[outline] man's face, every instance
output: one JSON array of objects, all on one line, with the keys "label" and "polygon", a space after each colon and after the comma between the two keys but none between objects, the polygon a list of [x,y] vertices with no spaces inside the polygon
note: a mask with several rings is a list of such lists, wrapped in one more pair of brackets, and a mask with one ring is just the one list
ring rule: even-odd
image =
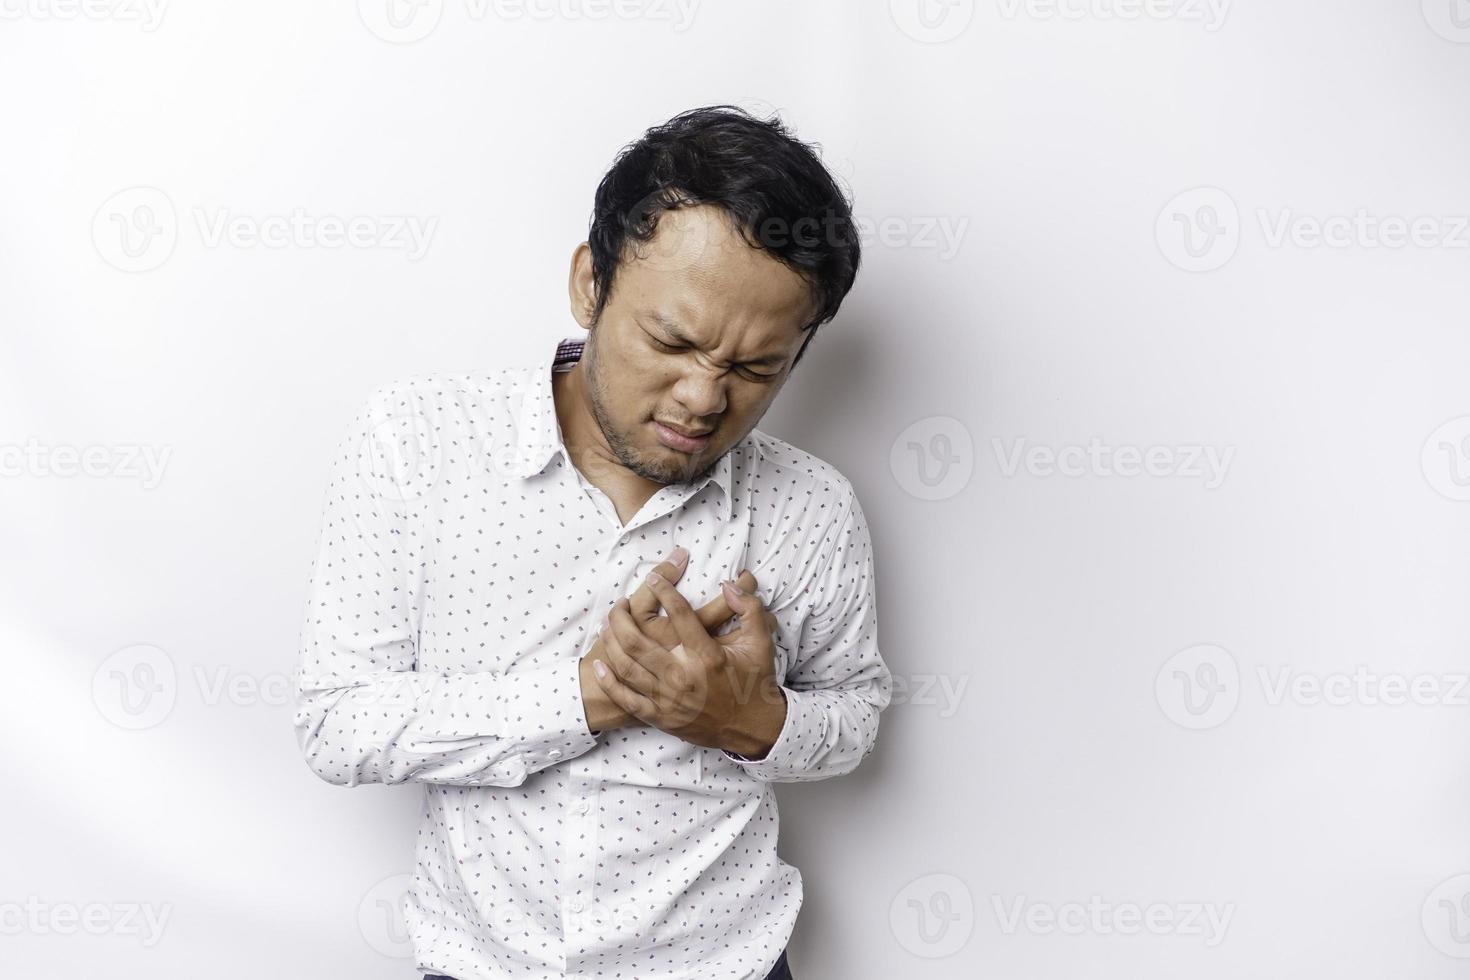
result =
[{"label": "man's face", "polygon": [[[595,322],[590,319],[590,256],[581,245],[573,267],[573,307],[579,321],[591,331],[582,359],[592,414],[619,463],[645,479],[661,484],[693,481],[704,476],[729,449],[755,427],[783,385],[806,334],[801,328],[813,316],[813,290],[798,274],[767,253],[746,244],[721,211],[710,205],[663,212],[654,239],[620,264],[608,302]],[[701,434],[694,442],[681,440],[678,433]]]}]

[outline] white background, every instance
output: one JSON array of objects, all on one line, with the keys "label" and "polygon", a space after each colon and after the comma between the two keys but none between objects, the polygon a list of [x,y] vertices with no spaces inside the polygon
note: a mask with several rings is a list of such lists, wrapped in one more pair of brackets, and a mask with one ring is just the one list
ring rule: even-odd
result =
[{"label": "white background", "polygon": [[[797,978],[1462,977],[1470,948],[1470,662],[1470,384],[1470,165],[1470,4],[1460,1],[1193,4],[1127,0],[858,2],[632,2],[613,8],[433,0],[390,23],[384,3],[165,3],[0,0],[0,464],[5,806],[0,807],[0,973],[40,977],[408,977],[413,966],[381,911],[410,867],[418,789],[327,787],[299,759],[286,700],[331,449],[372,387],[412,373],[531,362],[576,327],[566,309],[567,262],[586,230],[594,187],[620,146],[679,110],[722,101],[781,111],[852,192],[871,233],[856,287],[760,426],[832,462],[855,483],[876,539],[883,651],[899,683],[873,755],[849,777],[781,790],[783,852],[807,881],[791,958]],[[296,212],[328,228],[272,247],[212,229],[265,227]],[[433,226],[422,255],[397,246],[396,218]],[[356,218],[363,243],[332,247],[330,222]]]}]

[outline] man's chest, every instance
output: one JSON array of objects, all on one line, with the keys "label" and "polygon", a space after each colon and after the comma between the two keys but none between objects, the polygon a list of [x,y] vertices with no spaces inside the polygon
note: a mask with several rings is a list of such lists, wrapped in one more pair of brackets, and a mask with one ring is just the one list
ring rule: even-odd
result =
[{"label": "man's chest", "polygon": [[583,654],[595,639],[604,615],[619,598],[632,594],[647,574],[678,544],[690,551],[689,565],[676,587],[696,609],[719,595],[720,582],[762,562],[762,554],[752,554],[750,524],[742,510],[723,520],[718,487],[711,485],[692,495],[660,490],[624,525],[611,501],[600,490],[562,474],[562,480],[508,481],[492,491],[443,501],[428,518],[418,653],[421,669],[448,672],[507,671]]}]

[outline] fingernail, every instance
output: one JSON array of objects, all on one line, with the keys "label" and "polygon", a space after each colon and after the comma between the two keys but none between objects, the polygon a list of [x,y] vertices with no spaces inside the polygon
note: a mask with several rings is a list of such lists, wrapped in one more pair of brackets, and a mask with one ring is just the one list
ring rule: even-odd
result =
[{"label": "fingernail", "polygon": [[662,576],[656,571],[652,571],[645,577],[645,583],[649,585],[653,585],[663,580]]},{"label": "fingernail", "polygon": [[594,670],[599,677],[606,677],[606,669],[602,661],[598,660],[594,660],[593,664]]},{"label": "fingernail", "polygon": [[732,580],[726,580],[724,584],[736,595],[745,595],[744,591]]},{"label": "fingernail", "polygon": [[682,569],[685,565],[689,556],[689,552],[683,546],[675,546],[669,560],[675,565]]}]

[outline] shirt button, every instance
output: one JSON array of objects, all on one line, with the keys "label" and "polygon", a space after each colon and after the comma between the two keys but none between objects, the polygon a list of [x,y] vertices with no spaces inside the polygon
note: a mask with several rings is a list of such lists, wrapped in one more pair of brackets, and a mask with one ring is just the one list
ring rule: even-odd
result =
[{"label": "shirt button", "polygon": [[561,750],[557,749],[553,749],[548,752],[548,756],[552,759],[559,759],[563,754]]},{"label": "shirt button", "polygon": [[573,898],[568,903],[569,910],[573,912],[582,912],[584,905],[581,899]]},{"label": "shirt button", "polygon": [[572,809],[575,814],[585,814],[589,809],[589,803],[584,800],[576,803]]}]

